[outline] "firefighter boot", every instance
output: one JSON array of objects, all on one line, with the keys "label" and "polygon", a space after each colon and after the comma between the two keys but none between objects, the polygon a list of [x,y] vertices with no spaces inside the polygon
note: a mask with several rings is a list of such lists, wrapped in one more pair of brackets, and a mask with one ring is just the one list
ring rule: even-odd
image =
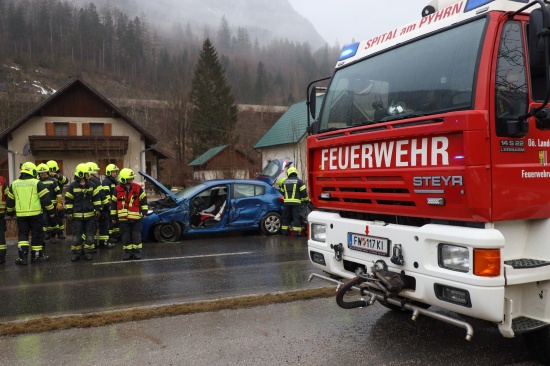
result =
[{"label": "firefighter boot", "polygon": [[124,253],[122,259],[123,260],[129,260],[133,258],[133,253],[131,249],[124,249]]},{"label": "firefighter boot", "polygon": [[62,240],[66,238],[63,230],[59,230],[58,232],[57,230],[57,235],[58,239]]},{"label": "firefighter boot", "polygon": [[84,252],[84,256],[85,260],[90,261],[88,260],[92,260],[92,256],[93,250],[85,249]]},{"label": "firefighter boot", "polygon": [[46,231],[44,235],[44,240],[50,240],[51,238],[51,231]]},{"label": "firefighter boot", "polygon": [[32,252],[31,259],[31,263],[49,261],[49,256],[46,256],[44,255],[42,250],[36,250]]},{"label": "firefighter boot", "polygon": [[82,253],[82,251],[80,250],[73,250],[72,252],[71,261],[74,262],[75,262],[79,260]]},{"label": "firefighter boot", "polygon": [[134,249],[133,252],[133,258],[136,260],[140,260],[141,258],[141,250],[139,249]]},{"label": "firefighter boot", "polygon": [[6,263],[5,262],[7,250],[6,249],[2,249],[1,251],[0,249],[0,264]]},{"label": "firefighter boot", "polygon": [[24,251],[20,249],[19,248],[18,254],[19,256],[20,257],[15,260],[15,264],[18,265],[27,265],[27,261],[28,251]]}]

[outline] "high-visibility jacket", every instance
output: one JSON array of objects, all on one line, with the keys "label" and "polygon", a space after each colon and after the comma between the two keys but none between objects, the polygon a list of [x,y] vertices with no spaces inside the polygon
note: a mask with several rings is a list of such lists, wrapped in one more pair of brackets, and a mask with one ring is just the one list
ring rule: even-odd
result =
[{"label": "high-visibility jacket", "polygon": [[86,180],[84,186],[80,185],[79,178],[75,177],[75,179],[69,186],[65,194],[65,206],[67,214],[72,214],[74,218],[84,220],[90,219],[95,216],[95,211],[101,210],[101,203],[96,185],[91,180]]},{"label": "high-visibility jacket", "polygon": [[20,178],[13,182],[8,191],[7,200],[6,204],[8,213],[15,213],[17,217],[29,217],[41,215],[44,207],[49,213],[53,213],[53,205],[50,199],[48,188],[41,182],[37,179],[27,174],[21,174]]},{"label": "high-visibility jacket", "polygon": [[284,198],[284,205],[299,205],[303,202],[309,200],[307,192],[307,187],[296,175],[292,174],[283,182],[282,187],[282,191]]},{"label": "high-visibility jacket", "polygon": [[142,216],[147,214],[148,210],[147,198],[145,193],[140,185],[132,182],[130,185],[126,185],[120,184],[116,186],[115,195],[112,199],[111,210],[111,217],[118,216],[119,221],[131,221],[140,220]]}]

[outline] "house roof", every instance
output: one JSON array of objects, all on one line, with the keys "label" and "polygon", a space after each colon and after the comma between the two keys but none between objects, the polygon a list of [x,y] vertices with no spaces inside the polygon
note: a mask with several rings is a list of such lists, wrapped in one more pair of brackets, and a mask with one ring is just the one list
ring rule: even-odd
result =
[{"label": "house roof", "polygon": [[90,85],[82,80],[78,77],[75,77],[49,97],[44,100],[15,122],[5,130],[0,133],[0,146],[7,148],[8,139],[11,134],[30,119],[35,116],[41,116],[44,108],[48,105],[54,102],[72,88],[82,87],[88,90],[106,105],[111,111],[113,118],[121,118],[141,133],[144,137],[146,147],[149,147],[157,143],[157,139],[141,126]]},{"label": "house roof", "polygon": [[210,149],[188,164],[188,166],[201,166],[205,164],[222,151],[229,146],[228,144],[216,147]]},{"label": "house roof", "polygon": [[[307,127],[307,113],[309,113],[306,106],[306,100],[303,100],[292,105],[277,121],[256,144],[254,148],[260,148],[285,144],[296,143],[302,139],[305,136]],[[324,95],[317,96],[316,105],[317,115],[318,115]]]}]

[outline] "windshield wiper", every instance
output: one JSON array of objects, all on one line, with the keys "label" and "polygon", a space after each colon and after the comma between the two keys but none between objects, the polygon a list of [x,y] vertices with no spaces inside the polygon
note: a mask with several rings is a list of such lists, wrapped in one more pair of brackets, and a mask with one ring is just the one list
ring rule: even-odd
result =
[{"label": "windshield wiper", "polygon": [[409,118],[422,117],[426,115],[424,114],[420,114],[410,113],[409,114],[390,116],[386,116],[380,119],[378,122],[385,122],[392,121],[401,120]]},{"label": "windshield wiper", "polygon": [[360,123],[356,123],[351,126],[353,127],[362,126],[376,123],[373,121],[368,120]]}]

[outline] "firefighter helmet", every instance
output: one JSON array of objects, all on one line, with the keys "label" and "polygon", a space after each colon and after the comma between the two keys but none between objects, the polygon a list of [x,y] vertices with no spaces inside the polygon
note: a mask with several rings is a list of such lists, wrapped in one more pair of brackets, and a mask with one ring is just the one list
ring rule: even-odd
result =
[{"label": "firefighter helmet", "polygon": [[81,163],[76,166],[74,175],[78,178],[82,179],[83,178],[87,178],[86,175],[87,174],[91,173],[91,171],[89,165],[86,163]]},{"label": "firefighter helmet", "polygon": [[98,173],[100,169],[96,162],[88,162],[86,163],[90,168],[90,173],[95,174],[97,174]]},{"label": "firefighter helmet", "polygon": [[105,173],[107,176],[111,176],[111,173],[114,171],[119,171],[119,168],[114,164],[110,164],[106,166]]},{"label": "firefighter helmet", "polygon": [[49,173],[49,169],[50,169],[47,164],[43,163],[41,163],[36,167],[37,173]]},{"label": "firefighter helmet", "polygon": [[296,174],[297,176],[298,172],[297,169],[294,167],[290,167],[289,169],[288,167],[287,174],[289,176],[293,174]]},{"label": "firefighter helmet", "polygon": [[54,160],[50,160],[46,162],[46,165],[49,167],[50,171],[55,173],[59,171],[59,167],[56,161]]},{"label": "firefighter helmet", "polygon": [[30,176],[35,177],[37,174],[37,168],[35,164],[31,162],[26,162],[22,164],[20,169],[20,173],[25,174],[32,175]]},{"label": "firefighter helmet", "polygon": [[120,170],[119,178],[121,183],[125,184],[128,183],[128,180],[133,179],[135,179],[135,173],[130,169],[128,168],[124,168]]}]

